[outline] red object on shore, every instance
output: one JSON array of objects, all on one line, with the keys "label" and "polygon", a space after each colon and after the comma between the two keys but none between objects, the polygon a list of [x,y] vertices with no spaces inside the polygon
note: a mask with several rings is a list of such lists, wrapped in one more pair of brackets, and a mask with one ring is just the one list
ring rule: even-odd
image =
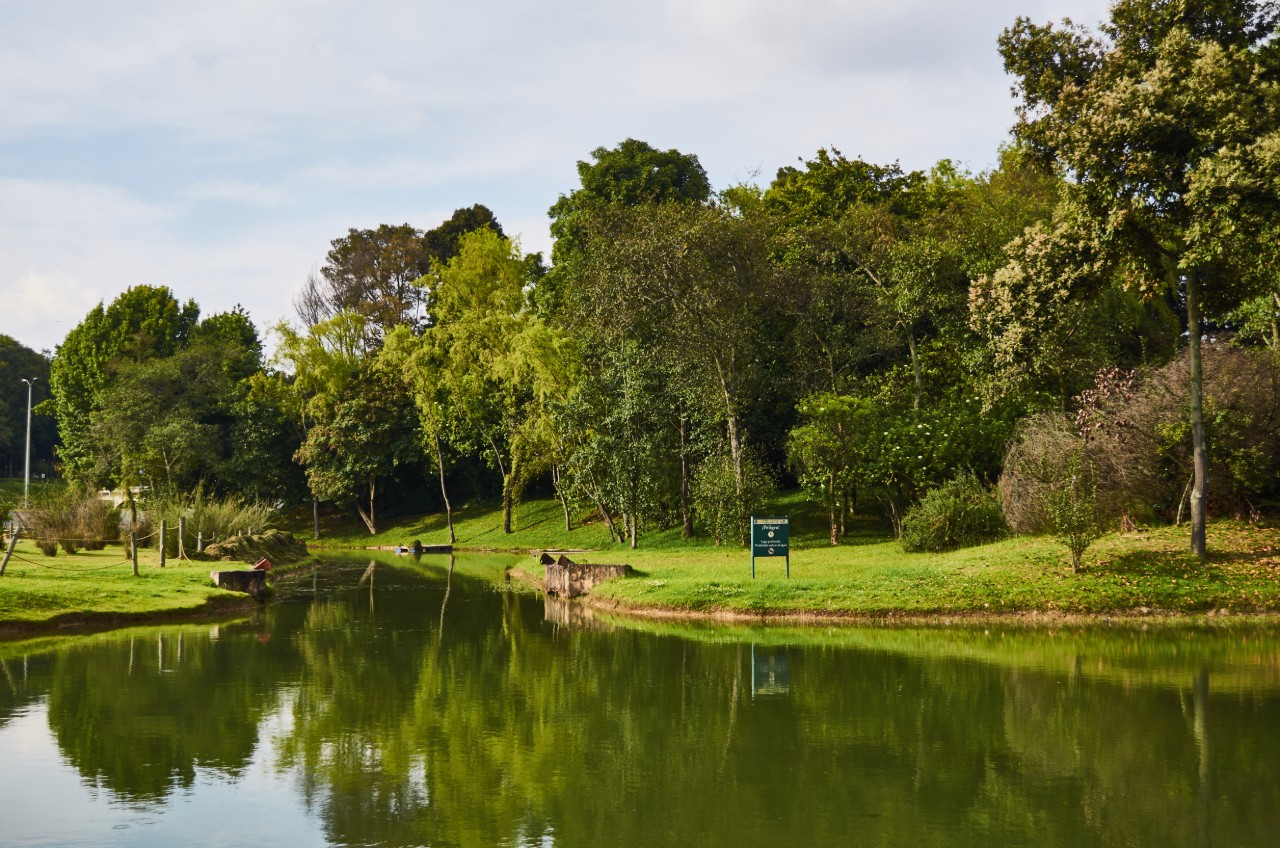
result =
[{"label": "red object on shore", "polygon": [[269,571],[274,566],[268,558],[263,558],[254,566],[254,570]]}]

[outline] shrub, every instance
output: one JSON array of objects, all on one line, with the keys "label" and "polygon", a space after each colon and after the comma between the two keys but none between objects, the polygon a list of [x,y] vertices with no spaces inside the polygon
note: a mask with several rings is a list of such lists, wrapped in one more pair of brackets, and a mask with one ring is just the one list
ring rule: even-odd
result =
[{"label": "shrub", "polygon": [[48,556],[54,556],[59,545],[69,554],[76,554],[80,549],[99,550],[118,535],[118,515],[113,507],[99,498],[95,492],[70,487],[48,493],[20,515],[27,532],[34,536],[41,551]]},{"label": "shrub", "polygon": [[731,458],[726,452],[710,456],[700,465],[693,481],[692,493],[695,510],[719,546],[727,539],[732,539],[743,545],[747,543],[748,521],[774,487],[771,476],[760,463],[749,456],[743,456],[743,490],[738,492]]},{"label": "shrub", "polygon": [[911,552],[940,552],[995,541],[1007,535],[1008,529],[999,504],[984,485],[971,473],[965,472],[954,479],[928,492],[919,504],[910,509],[903,518],[901,539],[904,550]]},{"label": "shrub", "polygon": [[[1005,516],[1015,532],[1037,534],[1055,531],[1048,500],[1065,476],[1071,457],[1087,445],[1099,509],[1107,520],[1123,518],[1180,520],[1185,512],[1191,474],[1191,442],[1188,418],[1188,366],[1185,354],[1157,370],[1137,372],[1106,369],[1097,375],[1094,387],[1081,394],[1075,416],[1047,413],[1025,420],[1006,454],[1000,488]],[[1208,507],[1214,512],[1249,516],[1280,500],[1280,367],[1274,354],[1266,351],[1244,350],[1220,343],[1204,346],[1205,425],[1209,451]]]},{"label": "shrub", "polygon": [[1048,506],[1052,519],[1055,533],[1060,541],[1067,546],[1071,556],[1073,571],[1079,574],[1081,557],[1090,544],[1103,534],[1103,520],[1097,496],[1097,484],[1094,466],[1082,449],[1072,453],[1062,475],[1047,498]]}]

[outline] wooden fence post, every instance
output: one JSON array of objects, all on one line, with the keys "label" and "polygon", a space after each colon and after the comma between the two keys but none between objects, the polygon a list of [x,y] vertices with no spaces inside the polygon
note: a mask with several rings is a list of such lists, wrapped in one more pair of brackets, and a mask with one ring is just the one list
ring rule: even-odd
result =
[{"label": "wooden fence post", "polygon": [[138,565],[138,553],[136,537],[136,533],[131,530],[129,536],[132,562],[133,576],[139,576]]},{"label": "wooden fence post", "polygon": [[177,555],[180,561],[186,558],[185,545],[186,521],[185,516],[179,516],[178,533]]},{"label": "wooden fence post", "polygon": [[196,549],[196,553],[202,553],[204,545],[203,544],[203,532],[199,530],[197,534]]},{"label": "wooden fence post", "polygon": [[2,561],[0,561],[0,577],[4,574],[17,542],[19,533],[16,527],[11,533],[8,545]]},{"label": "wooden fence post", "polygon": [[162,519],[160,524],[159,539],[160,567],[163,568],[166,566],[167,549],[167,520]]}]

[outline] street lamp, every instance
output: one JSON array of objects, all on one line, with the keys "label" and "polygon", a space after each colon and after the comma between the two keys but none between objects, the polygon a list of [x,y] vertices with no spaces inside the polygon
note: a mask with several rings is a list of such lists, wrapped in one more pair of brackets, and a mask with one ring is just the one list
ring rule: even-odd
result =
[{"label": "street lamp", "polygon": [[28,397],[24,473],[24,510],[29,508],[30,457],[31,439],[31,425],[32,391],[34,383],[39,379],[35,377],[28,379],[23,377],[21,381],[28,385]]}]

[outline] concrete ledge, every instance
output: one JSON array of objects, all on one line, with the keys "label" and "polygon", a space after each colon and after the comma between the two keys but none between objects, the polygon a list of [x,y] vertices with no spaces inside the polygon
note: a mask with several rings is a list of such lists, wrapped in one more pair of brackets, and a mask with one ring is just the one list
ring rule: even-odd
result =
[{"label": "concrete ledge", "polygon": [[545,588],[547,594],[565,598],[570,598],[588,593],[594,586],[605,580],[626,576],[631,570],[629,565],[595,565],[574,563],[563,555],[554,561],[549,555],[543,554],[541,561],[545,568]]}]

